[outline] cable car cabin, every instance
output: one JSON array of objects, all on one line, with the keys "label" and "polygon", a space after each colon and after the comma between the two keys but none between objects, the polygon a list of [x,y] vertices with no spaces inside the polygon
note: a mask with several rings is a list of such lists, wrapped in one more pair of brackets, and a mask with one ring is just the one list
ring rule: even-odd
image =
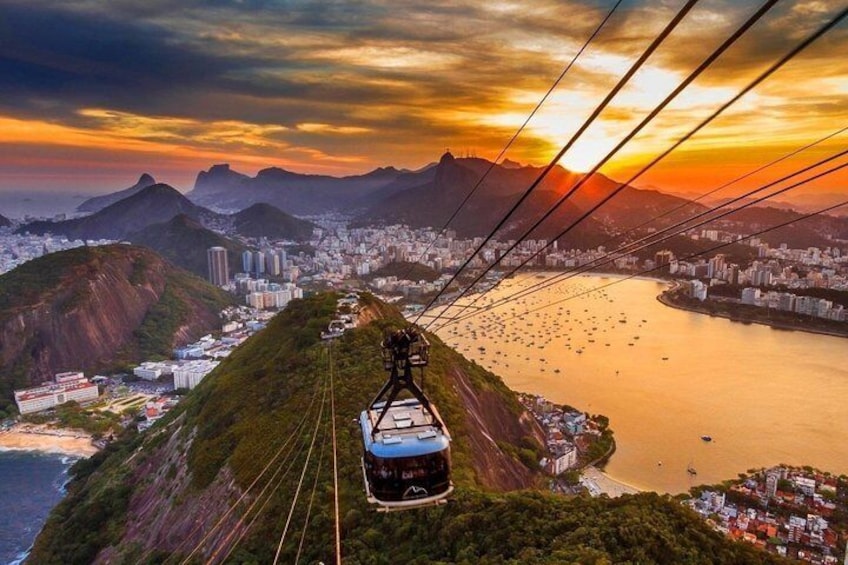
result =
[{"label": "cable car cabin", "polygon": [[436,419],[440,420],[437,413],[430,414],[416,398],[392,402],[377,432],[373,434],[374,426],[385,406],[385,402],[374,403],[372,408],[361,413],[360,421],[365,447],[362,463],[368,502],[379,505],[379,511],[399,510],[444,503],[454,488],[450,476],[450,437],[446,430]]},{"label": "cable car cabin", "polygon": [[321,339],[326,340],[334,339],[343,335],[346,329],[345,322],[341,320],[333,320],[329,323],[327,331],[321,333]]}]

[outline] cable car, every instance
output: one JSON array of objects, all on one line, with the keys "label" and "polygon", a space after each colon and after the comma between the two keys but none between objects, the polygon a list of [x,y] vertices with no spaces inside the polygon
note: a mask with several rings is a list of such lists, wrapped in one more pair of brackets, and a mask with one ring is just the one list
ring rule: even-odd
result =
[{"label": "cable car", "polygon": [[344,320],[334,319],[329,323],[327,332],[321,332],[321,339],[326,340],[330,340],[339,337],[344,333],[347,328]]},{"label": "cable car", "polygon": [[[382,342],[384,368],[391,374],[388,381],[360,417],[364,446],[362,465],[367,500],[381,511],[401,510],[444,503],[453,490],[451,479],[450,436],[438,412],[412,377],[412,367],[420,367],[422,372],[429,360],[429,344],[424,336],[411,327],[393,333]],[[406,390],[413,398],[397,399],[399,393]]]}]

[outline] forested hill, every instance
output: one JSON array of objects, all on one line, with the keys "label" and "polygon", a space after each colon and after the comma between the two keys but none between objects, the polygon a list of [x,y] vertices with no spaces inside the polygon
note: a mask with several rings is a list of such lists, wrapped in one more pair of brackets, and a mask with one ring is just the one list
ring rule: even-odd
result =
[{"label": "forested hill", "polygon": [[33,548],[32,563],[174,563],[183,562],[272,563],[279,548],[279,563],[335,562],[332,416],[334,412],[338,454],[341,548],[344,563],[731,563],[773,563],[775,559],[748,546],[727,541],[673,500],[650,494],[617,499],[564,498],[544,492],[545,480],[521,463],[523,449],[532,452],[538,430],[500,379],[454,352],[435,337],[425,387],[451,430],[455,493],[450,503],[441,507],[378,515],[365,501],[360,463],[361,439],[355,419],[385,379],[377,347],[385,330],[404,323],[393,309],[366,296],[363,326],[327,346],[317,338],[335,310],[335,296],[321,295],[292,302],[265,330],[247,342],[200,384],[177,409],[143,436],[130,433],[103,452],[76,465],[67,498],[55,509]]},{"label": "forested hill", "polygon": [[186,343],[220,327],[220,310],[234,302],[230,295],[168,262],[152,251],[140,247],[117,245],[83,247],[52,253],[27,262],[0,276],[0,409],[12,400],[12,390],[40,383],[61,371],[82,370],[90,372],[123,366],[156,356],[169,356],[176,345]]}]

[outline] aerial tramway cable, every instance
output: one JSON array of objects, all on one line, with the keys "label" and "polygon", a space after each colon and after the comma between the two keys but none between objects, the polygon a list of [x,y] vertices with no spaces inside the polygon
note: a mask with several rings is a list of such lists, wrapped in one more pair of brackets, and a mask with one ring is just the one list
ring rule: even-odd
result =
[{"label": "aerial tramway cable", "polygon": [[[475,315],[532,293],[538,286],[538,290],[552,286],[563,280],[581,274],[599,266],[607,264],[622,256],[659,244],[694,228],[703,226],[741,210],[745,209],[806,184],[843,168],[844,164],[766,195],[745,203],[738,207],[722,211],[722,209],[789,180],[848,154],[848,148],[778,179],[744,193],[726,202],[715,206],[656,232],[651,233],[631,242],[622,245],[600,257],[594,259],[588,264],[564,271],[547,280],[490,304],[472,314]],[[440,329],[472,316],[470,314],[465,316],[456,316],[436,329]],[[689,225],[694,221],[707,217],[695,225]],[[716,212],[720,212],[717,216],[706,217]],[[650,241],[658,236],[664,237]]]},{"label": "aerial tramway cable", "polygon": [[279,561],[279,559],[282,549],[302,487],[306,472],[308,468],[320,425],[326,403],[326,389],[325,387],[322,399],[312,438],[298,483],[284,527],[280,537],[273,563],[276,565]]},{"label": "aerial tramway cable", "polygon": [[507,212],[443,287],[429,302],[413,323],[418,323],[423,313],[430,308],[468,266],[477,255],[538,186],[547,175],[556,165],[559,160],[595,120],[630,79],[671,33],[699,0],[688,0],[685,4],[633,64],[603,100],[568,141]]},{"label": "aerial tramway cable", "polygon": [[[568,72],[610,19],[620,5],[623,0],[617,0],[589,37],[583,44],[539,101],[524,121],[484,172],[472,188],[466,195],[439,231],[415,261],[416,264],[421,261],[439,238],[444,233],[467,203],[480,187],[499,161],[504,157],[506,153],[553,92],[559,85]],[[407,276],[411,269],[411,265],[407,270]]]},{"label": "aerial tramway cable", "polygon": [[295,558],[295,565],[299,563],[305,540],[307,531],[310,521],[313,506],[322,468],[324,454],[327,441],[327,424],[325,423],[322,435],[321,445],[318,456],[318,461],[313,482],[306,514]]},{"label": "aerial tramway cable", "polygon": [[[296,448],[294,443],[288,451],[284,459],[288,459],[289,463],[285,467],[280,463],[248,507],[241,515],[239,519],[224,538],[218,542],[206,563],[214,563],[223,550],[227,550],[220,561],[224,562],[239,544],[250,530],[255,522],[262,513],[276,491],[294,466],[295,462],[305,448],[305,442]],[[308,416],[312,409],[317,392],[320,387],[316,385],[316,393],[306,412],[296,428],[298,440],[301,433],[308,428],[304,425]],[[253,511],[253,516],[244,527],[243,523]],[[262,504],[256,512],[254,510],[261,500]],[[235,541],[231,543],[233,536],[237,536]],[[282,471],[282,476],[278,477]]]},{"label": "aerial tramway cable", "polygon": [[[503,255],[507,255],[529,236],[587,182],[592,178],[594,174],[626,145],[643,129],[669,104],[698,77],[776,4],[778,0],[768,0],[753,14],[674,89],[632,130],[589,171],[567,191],[537,220],[519,236]],[[497,265],[499,261],[495,261],[485,269],[454,298],[452,305],[468,293],[477,283]],[[551,240],[548,245],[572,229],[600,206],[596,205],[567,227],[562,233]],[[608,201],[626,187],[630,181],[621,184],[604,199],[601,204]],[[429,321],[426,327],[429,328],[439,317]],[[462,308],[458,315],[471,305],[470,304]],[[661,157],[650,164],[648,168],[658,161]],[[694,135],[698,128],[688,135]],[[741,94],[731,102],[741,97]],[[705,126],[708,121],[699,126]],[[685,141],[687,137],[677,143]],[[671,152],[670,150],[662,156]]]},{"label": "aerial tramway cable", "polygon": [[[720,205],[670,227],[625,245],[593,260],[588,264],[558,274],[552,278],[531,286],[461,317],[454,318],[449,322],[439,326],[439,330],[459,322],[478,315],[545,289],[614,261],[622,256],[655,246],[694,228],[700,227],[737,212],[754,206],[772,198],[848,167],[848,163],[841,164],[771,193],[746,202],[738,207],[723,211],[719,215],[707,218],[693,225],[689,225],[694,219],[711,214],[730,204],[740,201],[771,186],[784,182],[790,178],[808,171],[830,161],[848,154],[848,149],[759,188],[737,197],[730,202]],[[658,235],[663,235],[659,239],[647,241]]]},{"label": "aerial tramway cable", "polygon": [[336,426],[336,421],[334,383],[334,362],[332,358],[332,343],[330,349],[331,362],[330,365],[330,388],[332,439],[333,457],[333,479],[335,530],[335,561],[337,565],[341,565],[342,560],[341,545],[341,533],[340,524],[339,501],[338,466]]},{"label": "aerial tramway cable", "polygon": [[[808,213],[793,219],[747,235],[731,242],[727,242],[686,256],[679,259],[685,261],[727,247],[736,243],[758,237],[766,233],[803,221],[812,217],[826,213],[848,205],[848,199],[835,204],[825,207],[814,212]],[[528,310],[523,313],[501,320],[501,323],[533,313],[591,293],[599,291],[633,278],[649,274],[663,267],[659,266],[635,273],[605,284],[553,302],[548,303],[540,307]]]},{"label": "aerial tramway cable", "polygon": [[[601,247],[675,212],[750,177],[824,142],[846,131],[848,127],[844,127],[836,131],[794,150],[751,171],[708,191],[691,200],[686,201],[658,215],[648,219],[635,226],[628,228],[623,232],[611,237],[598,246]],[[520,298],[530,289],[528,288],[498,300],[480,309],[482,311],[488,311],[508,301]],[[634,241],[622,244],[617,248],[592,261],[594,263],[615,254],[621,253],[625,246],[635,245],[645,240],[647,236]],[[457,321],[468,319],[469,315],[461,316],[457,314],[447,318],[441,318],[445,321],[433,330],[437,331]],[[539,286],[546,288],[555,284],[569,273],[574,272],[576,268],[559,273]],[[729,203],[723,203],[712,208],[714,212]],[[649,235],[652,237],[670,228],[664,229]],[[786,180],[798,172],[781,179]],[[467,307],[472,307],[476,300],[470,303]],[[687,222],[694,218],[688,218]],[[529,278],[529,274],[524,278]]]},{"label": "aerial tramway cable", "polygon": [[[626,181],[622,183],[608,195],[581,215],[578,219],[571,223],[543,247],[510,271],[507,276],[511,275],[527,264],[540,253],[554,242],[566,235],[573,228],[610,200],[682,144],[711,122],[729,107],[762,82],[820,37],[826,33],[848,15],[848,8],[846,8],[767,69],[730,100],[724,104],[688,133]],[[461,293],[452,301],[448,308],[452,306],[466,293],[487,273],[496,265],[497,261],[487,268]],[[546,218],[551,214],[551,210],[531,227],[518,241],[522,240]],[[459,314],[475,303],[487,292],[498,286],[497,282],[493,287],[477,296],[474,300],[460,310]],[[568,194],[581,186],[589,176],[587,176],[573,187]],[[438,315],[427,324],[429,328],[439,317]],[[517,246],[517,242],[506,252],[508,253]],[[596,171],[600,165],[596,165],[592,172]],[[601,164],[611,156],[609,154]],[[439,313],[445,313],[447,308]]]},{"label": "aerial tramway cable", "polygon": [[[191,559],[242,501],[248,496],[275,461],[281,456],[288,446],[296,437],[300,432],[301,427],[304,425],[320,388],[316,385],[315,391],[308,407],[295,429],[286,439],[256,477],[234,503],[229,506],[227,510],[195,546],[189,554],[180,563],[184,565],[190,561]],[[201,526],[199,522],[193,530],[191,535],[187,536],[174,552],[175,556],[178,553],[179,549],[186,540],[190,539],[194,532]]]}]

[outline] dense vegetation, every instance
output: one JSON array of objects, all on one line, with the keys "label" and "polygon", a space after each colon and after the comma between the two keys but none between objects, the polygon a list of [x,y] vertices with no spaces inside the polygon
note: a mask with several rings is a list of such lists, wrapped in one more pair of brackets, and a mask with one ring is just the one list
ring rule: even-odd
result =
[{"label": "dense vegetation", "polygon": [[35,423],[48,423],[55,424],[64,429],[77,429],[85,431],[98,437],[122,431],[120,424],[122,416],[109,411],[82,408],[77,401],[69,401],[55,408],[54,412],[45,412],[24,416],[24,421]]},{"label": "dense vegetation", "polygon": [[97,262],[106,257],[103,248],[89,247],[80,247],[58,253],[51,253],[27,262],[0,276],[0,319],[10,315],[12,309],[44,300],[45,294],[58,288],[62,281],[71,279],[96,266]]},{"label": "dense vegetation", "polygon": [[[132,509],[121,486],[132,480],[132,468],[163,458],[162,447],[171,425],[187,423],[178,434],[193,438],[187,462],[193,478],[186,491],[165,498],[178,509],[182,499],[211,485],[222,468],[229,467],[239,485],[246,489],[276,452],[281,455],[273,467],[279,483],[253,512],[244,505],[237,510],[251,527],[229,557],[231,563],[271,563],[300,482],[305,486],[291,515],[291,530],[281,548],[281,563],[333,561],[333,488],[328,397],[331,372],[335,403],[343,557],[348,564],[371,563],[772,563],[775,559],[748,546],[729,542],[672,499],[651,494],[616,499],[566,498],[542,492],[494,493],[482,488],[469,441],[465,408],[456,392],[455,373],[462,370],[477,393],[495,392],[516,416],[522,411],[514,396],[497,377],[456,354],[435,337],[425,386],[451,431],[454,475],[457,490],[451,502],[443,507],[378,515],[365,503],[359,460],[362,440],[354,420],[385,379],[377,346],[385,330],[403,322],[393,315],[346,334],[327,348],[317,337],[335,310],[335,296],[321,295],[293,302],[263,333],[246,343],[199,386],[176,411],[148,433],[142,450],[128,459],[140,440],[131,436],[75,469],[76,479],[37,542],[33,555],[38,563],[88,563],[98,548],[117,544]],[[118,546],[116,563],[164,562],[168,553],[143,552],[135,541]],[[307,452],[314,447],[312,462],[301,475]],[[187,545],[176,552],[185,557],[191,548]],[[372,307],[385,312],[387,307],[372,302]]]},{"label": "dense vegetation", "polygon": [[[12,390],[33,385],[35,370],[41,378],[51,376],[46,367],[57,370],[80,369],[88,371],[107,370],[150,357],[170,356],[176,334],[196,333],[216,326],[218,311],[235,302],[232,296],[189,273],[166,263],[153,252],[127,244],[77,248],[49,254],[27,262],[0,277],[0,325],[4,334],[0,336],[3,365],[0,378],[0,416],[13,413]],[[116,338],[114,347],[92,336],[85,324],[114,330]],[[151,305],[152,294],[149,289],[159,289],[161,296]],[[86,313],[75,317],[67,315],[79,309]],[[19,314],[24,321],[23,325],[15,319]],[[107,301],[114,312],[103,306]]]},{"label": "dense vegetation", "polygon": [[200,223],[181,213],[165,223],[151,225],[128,236],[129,240],[136,244],[149,247],[175,264],[203,278],[208,278],[208,264],[207,249],[217,246],[226,248],[228,252],[228,266],[231,275],[241,269],[241,253],[247,249],[243,245],[206,229]]},{"label": "dense vegetation", "polygon": [[257,203],[233,215],[234,226],[237,233],[246,237],[267,237],[273,239],[306,240],[311,237],[315,225],[308,221],[294,217],[269,204],[263,203]]},{"label": "dense vegetation", "polygon": [[224,291],[208,284],[184,271],[173,270],[167,273],[165,288],[158,302],[151,307],[141,324],[134,332],[139,353],[134,358],[148,359],[155,358],[171,358],[174,344],[174,336],[181,326],[188,324],[193,311],[189,305],[191,301],[198,301],[206,308],[213,311],[220,311],[235,302],[233,297]]}]

